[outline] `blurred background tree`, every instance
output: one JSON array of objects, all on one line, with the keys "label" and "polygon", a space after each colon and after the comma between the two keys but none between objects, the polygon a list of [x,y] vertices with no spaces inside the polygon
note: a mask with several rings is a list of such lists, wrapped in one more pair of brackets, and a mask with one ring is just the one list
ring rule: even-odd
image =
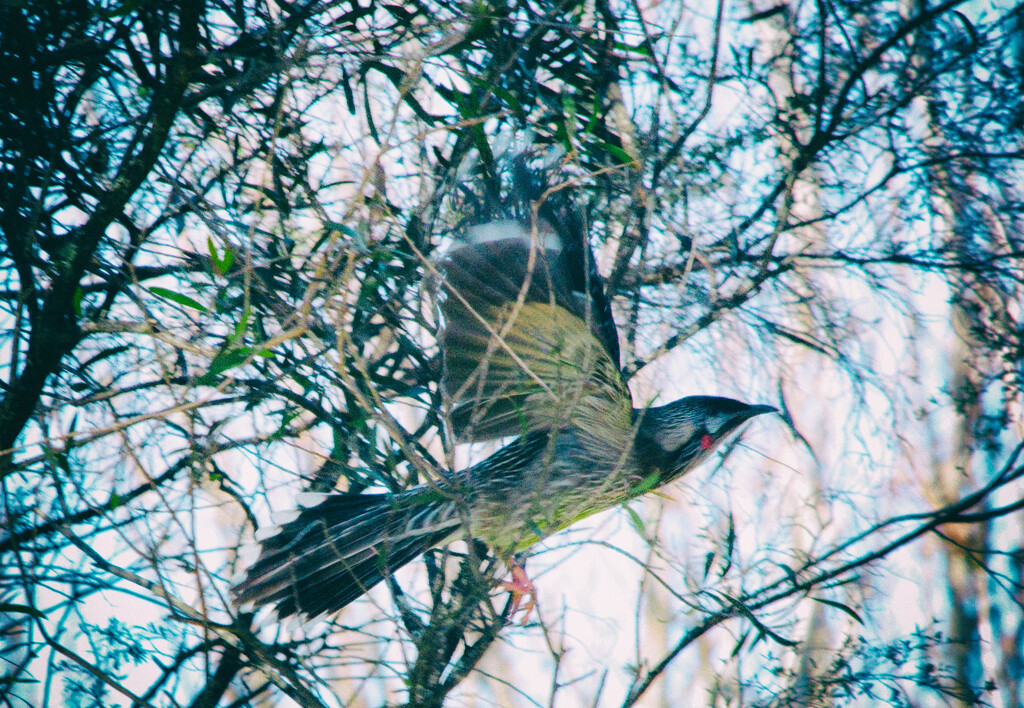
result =
[{"label": "blurred background tree", "polygon": [[[0,703],[13,706],[470,705],[1020,705],[1024,660],[1024,526],[1022,398],[1024,11],[1004,3],[644,3],[199,0],[7,1],[0,3],[0,249],[0,656]],[[444,438],[428,280],[430,256],[461,223],[509,194],[505,157],[524,147],[560,162],[556,173],[585,206],[601,270],[609,282],[636,401],[704,392],[775,404],[783,411],[678,485],[585,522],[539,546],[529,566],[539,588],[538,609],[526,626],[510,625],[504,590],[475,580],[502,570],[459,561],[461,544],[434,553],[338,615],[295,627],[236,612],[226,594],[256,530],[294,507],[298,491],[409,487],[473,456]]]}]

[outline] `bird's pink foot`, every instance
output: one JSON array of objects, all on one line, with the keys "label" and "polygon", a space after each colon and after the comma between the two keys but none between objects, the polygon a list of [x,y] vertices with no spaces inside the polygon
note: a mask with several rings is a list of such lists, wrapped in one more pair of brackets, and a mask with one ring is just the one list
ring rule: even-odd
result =
[{"label": "bird's pink foot", "polygon": [[[517,563],[511,560],[510,565],[512,580],[501,583],[502,587],[511,593],[512,605],[510,617],[514,617],[521,609],[525,613],[520,623],[525,625],[535,606],[536,594],[536,589],[533,583],[527,576],[525,570]],[[523,600],[529,598],[524,605]]]}]

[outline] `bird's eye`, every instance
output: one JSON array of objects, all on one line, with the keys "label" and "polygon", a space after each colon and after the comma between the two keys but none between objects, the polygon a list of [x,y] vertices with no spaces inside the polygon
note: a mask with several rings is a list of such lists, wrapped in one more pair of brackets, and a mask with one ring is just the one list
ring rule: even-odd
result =
[{"label": "bird's eye", "polygon": [[713,439],[711,435],[706,433],[700,438],[700,447],[704,450],[710,450],[713,445]]}]

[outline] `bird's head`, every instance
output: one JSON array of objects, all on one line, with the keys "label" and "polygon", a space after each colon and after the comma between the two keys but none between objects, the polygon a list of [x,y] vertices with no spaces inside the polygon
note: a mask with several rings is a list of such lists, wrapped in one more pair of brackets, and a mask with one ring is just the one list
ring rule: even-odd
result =
[{"label": "bird's head", "polygon": [[637,438],[638,452],[642,457],[649,456],[661,473],[660,483],[665,483],[689,471],[709,456],[713,450],[750,418],[766,413],[777,412],[774,407],[766,405],[753,405],[727,398],[710,396],[689,396],[661,407],[652,407],[642,411]]}]

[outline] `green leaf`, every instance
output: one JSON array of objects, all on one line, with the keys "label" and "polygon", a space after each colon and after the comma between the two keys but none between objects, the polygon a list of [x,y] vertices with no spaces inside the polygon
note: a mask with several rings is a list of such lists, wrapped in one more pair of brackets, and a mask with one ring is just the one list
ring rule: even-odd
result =
[{"label": "green leaf", "polygon": [[247,309],[243,312],[242,316],[235,326],[233,334],[229,341],[229,344],[235,344],[241,341],[247,331],[251,317],[251,310]]},{"label": "green leaf", "polygon": [[655,488],[659,481],[660,477],[659,473],[655,472],[650,474],[646,477],[634,485],[631,491],[633,497],[639,496]]},{"label": "green leaf", "polygon": [[733,560],[733,555],[735,547],[736,535],[733,517],[730,510],[728,517],[729,526],[726,539],[724,559],[724,564],[719,573],[719,578],[724,578],[731,568]]},{"label": "green leaf", "polygon": [[161,287],[150,287],[149,292],[161,298],[177,304],[197,310],[204,313],[208,312],[207,308],[189,296]]},{"label": "green leaf", "polygon": [[249,360],[252,355],[252,347],[238,347],[223,351],[215,357],[211,364],[207,374],[214,376],[232,368],[245,364]]},{"label": "green leaf", "polygon": [[620,147],[606,142],[596,144],[596,146],[606,151],[614,158],[622,164],[628,166],[635,168],[639,167],[636,160],[630,154]]},{"label": "green leaf", "polygon": [[40,619],[45,618],[45,614],[41,611],[33,607],[27,605],[11,603],[0,603],[0,613],[16,613],[27,614]]},{"label": "green leaf", "polygon": [[561,95],[561,100],[563,112],[563,117],[568,120],[575,120],[577,115],[577,111],[575,99],[572,95],[565,93]]},{"label": "green leaf", "polygon": [[734,658],[738,655],[741,649],[746,642],[750,635],[750,631],[748,630],[742,633],[739,639],[735,645],[731,653],[731,657]]},{"label": "green leaf", "polygon": [[232,266],[236,256],[235,252],[231,250],[225,250],[224,255],[221,260],[220,267],[222,272],[225,273],[229,272],[231,267]]},{"label": "green leaf", "polygon": [[230,369],[250,363],[253,357],[270,358],[274,355],[272,351],[264,348],[256,349],[252,347],[244,346],[227,349],[221,352],[213,359],[207,372],[198,379],[199,385],[213,385],[220,374]]},{"label": "green leaf", "polygon": [[490,91],[494,96],[507,105],[520,120],[525,120],[526,116],[525,112],[521,104],[515,96],[506,89],[496,84],[488,82],[479,77],[469,77],[470,81],[486,91]]},{"label": "green leaf", "polygon": [[574,154],[576,151],[574,143],[576,138],[576,107],[574,99],[570,95],[562,94],[562,118],[558,123],[556,131],[556,139],[561,141],[568,154]]},{"label": "green leaf", "polygon": [[215,274],[224,275],[228,273],[235,258],[235,253],[228,247],[225,248],[223,256],[219,255],[218,251],[211,237],[208,237],[208,249]]},{"label": "green leaf", "polygon": [[743,616],[755,626],[760,636],[765,636],[769,637],[781,645],[789,647],[797,646],[799,642],[795,640],[791,640],[778,634],[763,624],[745,604],[738,599],[722,593],[715,593],[738,611],[739,614]]},{"label": "green leaf", "polygon": [[613,44],[614,48],[620,52],[636,54],[642,56],[649,57],[653,56],[647,44],[638,44],[634,45],[623,42],[614,42]]},{"label": "green leaf", "polygon": [[864,622],[858,613],[849,606],[839,602],[816,597],[810,597],[811,600],[833,607],[845,613],[861,625],[864,626]]},{"label": "green leaf", "polygon": [[702,580],[706,580],[710,569],[716,556],[715,552],[707,552],[705,557],[705,561]]},{"label": "green leaf", "polygon": [[644,522],[636,511],[630,505],[623,505],[634,528],[641,536],[646,537]]},{"label": "green leaf", "polygon": [[601,114],[601,103],[599,95],[595,94],[590,109],[590,116],[583,130],[589,135],[593,133],[599,122],[599,118]]}]

